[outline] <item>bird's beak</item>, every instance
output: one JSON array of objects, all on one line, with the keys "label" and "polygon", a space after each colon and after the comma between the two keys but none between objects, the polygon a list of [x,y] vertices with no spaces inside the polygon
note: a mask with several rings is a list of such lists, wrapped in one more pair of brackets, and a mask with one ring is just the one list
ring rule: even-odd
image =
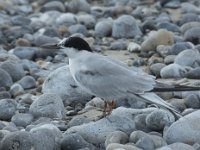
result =
[{"label": "bird's beak", "polygon": [[43,44],[45,45],[41,45],[40,47],[46,49],[60,49],[60,46],[57,44]]}]

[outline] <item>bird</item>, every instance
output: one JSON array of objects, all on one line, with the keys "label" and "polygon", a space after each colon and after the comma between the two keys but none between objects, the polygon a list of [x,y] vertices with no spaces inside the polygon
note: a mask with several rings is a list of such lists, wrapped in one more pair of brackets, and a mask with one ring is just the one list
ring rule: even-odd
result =
[{"label": "bird", "polygon": [[49,44],[43,45],[43,48],[51,48],[60,49],[64,51],[69,59],[69,66],[70,72],[77,85],[81,87],[84,91],[94,96],[102,98],[105,102],[104,115],[108,107],[108,114],[110,114],[112,110],[115,106],[114,100],[126,97],[127,96],[133,97],[133,99],[138,99],[145,102],[156,105],[160,107],[168,110],[173,113],[176,117],[180,118],[181,116],[179,111],[174,108],[171,104],[165,101],[153,92],[156,85],[155,77],[146,73],[139,71],[135,68],[128,67],[125,63],[118,61],[107,56],[102,55],[98,53],[93,52],[91,48],[87,42],[83,38],[77,37],[69,37],[65,38],[56,44]]}]

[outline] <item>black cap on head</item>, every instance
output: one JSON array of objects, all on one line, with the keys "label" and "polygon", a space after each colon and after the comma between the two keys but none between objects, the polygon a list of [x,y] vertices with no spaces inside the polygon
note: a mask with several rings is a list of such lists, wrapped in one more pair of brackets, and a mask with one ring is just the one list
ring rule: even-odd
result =
[{"label": "black cap on head", "polygon": [[86,50],[92,52],[92,51],[88,43],[83,39],[79,37],[70,37],[66,39],[66,40],[62,42],[62,46],[67,47],[74,48],[78,50]]}]

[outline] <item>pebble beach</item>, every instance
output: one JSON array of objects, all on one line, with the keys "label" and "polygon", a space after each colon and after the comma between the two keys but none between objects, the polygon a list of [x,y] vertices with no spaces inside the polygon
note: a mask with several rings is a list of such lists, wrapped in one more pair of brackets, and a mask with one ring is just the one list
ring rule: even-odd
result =
[{"label": "pebble beach", "polygon": [[200,0],[194,0],[34,0],[0,0],[0,150],[200,150],[200,91],[159,92],[155,93],[176,108],[183,117],[177,118],[169,111],[144,102],[139,99],[131,97],[126,97],[115,100],[116,106],[110,115],[102,118],[104,106],[104,100],[89,94],[78,86],[71,75],[68,65],[69,61],[67,55],[61,51],[53,49],[41,48],[42,44],[57,43],[64,38],[75,36],[81,37],[88,42],[94,52],[123,62],[131,68],[155,76],[157,81],[170,85],[179,85],[200,87]]}]

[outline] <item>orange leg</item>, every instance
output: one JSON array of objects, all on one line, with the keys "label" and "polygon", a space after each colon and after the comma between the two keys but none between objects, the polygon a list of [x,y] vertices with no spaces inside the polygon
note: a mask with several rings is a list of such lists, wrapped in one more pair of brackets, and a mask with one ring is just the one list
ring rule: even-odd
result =
[{"label": "orange leg", "polygon": [[106,115],[110,115],[113,109],[114,107],[115,109],[116,104],[114,100],[113,100],[110,102],[105,101],[104,106],[104,108],[102,118],[108,116]]}]

